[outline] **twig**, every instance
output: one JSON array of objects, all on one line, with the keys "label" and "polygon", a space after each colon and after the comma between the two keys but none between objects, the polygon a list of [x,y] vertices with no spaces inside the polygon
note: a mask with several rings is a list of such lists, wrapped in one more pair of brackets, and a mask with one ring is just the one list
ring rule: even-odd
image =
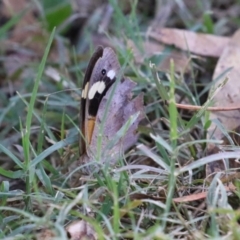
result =
[{"label": "twig", "polygon": [[[240,110],[240,106],[235,106],[233,107],[207,107],[206,110],[209,111],[227,111]],[[177,108],[190,110],[191,111],[195,111],[199,110],[203,108],[202,106],[190,105],[186,104],[182,104],[176,103]]]}]

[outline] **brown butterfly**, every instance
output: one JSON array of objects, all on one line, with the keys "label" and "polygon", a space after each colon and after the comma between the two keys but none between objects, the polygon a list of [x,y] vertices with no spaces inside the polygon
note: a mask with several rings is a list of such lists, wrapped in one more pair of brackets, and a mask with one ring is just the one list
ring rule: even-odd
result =
[{"label": "brown butterfly", "polygon": [[[80,139],[80,165],[88,163],[96,159],[98,148],[99,135],[102,134],[101,139],[101,151],[100,162],[102,163],[108,160],[111,164],[115,163],[120,153],[126,150],[136,143],[138,137],[137,132],[138,125],[143,116],[143,95],[139,95],[134,99],[132,99],[132,91],[136,84],[129,79],[119,75],[121,67],[118,60],[117,56],[112,48],[108,47],[104,48],[100,46],[96,50],[91,58],[86,71],[83,83],[82,92],[80,116],[80,128],[82,133]],[[123,136],[116,140],[116,135],[123,126],[128,123],[131,123]],[[91,167],[87,167],[85,170],[89,173],[95,169]],[[135,121],[131,122],[131,117],[135,116]],[[101,124],[103,124],[102,132],[100,132]],[[115,144],[110,143],[115,139]],[[116,86],[113,86],[115,82]]]}]

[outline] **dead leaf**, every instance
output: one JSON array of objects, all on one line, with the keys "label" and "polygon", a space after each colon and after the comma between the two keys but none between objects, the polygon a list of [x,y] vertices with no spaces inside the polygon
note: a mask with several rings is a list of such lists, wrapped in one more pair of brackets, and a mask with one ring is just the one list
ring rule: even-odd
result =
[{"label": "dead leaf", "polygon": [[[222,54],[218,62],[214,72],[213,79],[215,79],[221,75],[226,70],[230,69],[226,76],[223,76],[221,80],[217,82],[213,88],[215,89],[219,82],[225,81],[227,76],[228,80],[224,86],[216,93],[213,99],[214,103],[214,106],[219,107],[217,106],[226,107],[231,107],[239,105],[240,101],[240,70],[239,66],[240,60],[240,29],[234,35],[227,45],[224,49]],[[217,119],[223,126],[228,131],[233,130],[240,126],[240,110],[232,111],[223,112],[225,111],[213,112],[210,113],[210,119],[212,120]],[[216,127],[216,125],[213,121],[208,131],[208,135],[216,139],[222,139],[223,135],[222,131]]]},{"label": "dead leaf", "polygon": [[179,48],[185,51],[189,51],[189,52],[203,56],[219,57],[222,53],[222,52],[225,47],[229,42],[229,37],[225,37],[217,36],[209,34],[197,33],[185,30],[165,28],[154,28],[149,32],[149,36],[153,39],[167,45],[173,45],[177,48]]},{"label": "dead leaf", "polygon": [[180,52],[182,51],[173,50],[169,52],[168,53],[164,51],[166,47],[162,44],[158,43],[154,41],[150,41],[150,40],[143,43],[143,52],[140,52],[136,46],[133,42],[129,40],[127,44],[129,48],[131,48],[133,52],[135,61],[137,64],[141,64],[145,61],[144,60],[153,56],[160,56],[162,59],[160,63],[156,65],[158,69],[165,72],[169,71],[170,67],[170,61],[172,58],[174,62],[175,70],[178,72],[186,71],[186,72],[190,70],[189,63],[189,58],[186,53]]},{"label": "dead leaf", "polygon": [[81,240],[85,239],[86,240],[95,240],[97,239],[97,235],[93,227],[87,222],[83,220],[79,220],[81,221],[75,221],[69,224],[66,228],[66,230],[70,236],[70,239],[73,240]]}]

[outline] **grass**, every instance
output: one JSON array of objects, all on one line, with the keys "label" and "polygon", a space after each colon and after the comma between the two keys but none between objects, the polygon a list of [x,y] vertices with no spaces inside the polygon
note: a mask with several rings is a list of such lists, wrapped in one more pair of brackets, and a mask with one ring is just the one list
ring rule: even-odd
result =
[{"label": "grass", "polygon": [[[239,239],[238,221],[239,217],[239,179],[233,182],[237,190],[230,196],[225,183],[221,181],[220,174],[216,174],[210,182],[205,179],[205,165],[220,159],[226,159],[226,163],[239,156],[239,149],[233,141],[229,151],[208,155],[205,148],[209,144],[221,145],[223,141],[207,138],[207,131],[210,125],[206,107],[211,104],[211,100],[201,103],[200,96],[205,92],[209,92],[211,83],[203,85],[197,74],[197,70],[191,65],[191,82],[187,81],[187,74],[182,73],[179,77],[175,72],[174,61],[166,72],[160,72],[154,64],[149,64],[149,59],[145,59],[140,65],[136,65],[129,49],[118,41],[131,39],[139,49],[143,51],[144,33],[151,19],[144,16],[137,12],[137,1],[133,1],[133,7],[128,14],[123,13],[115,0],[110,2],[115,14],[111,25],[111,32],[106,34],[108,41],[116,47],[120,62],[126,74],[139,85],[133,90],[135,95],[144,92],[145,112],[145,119],[139,129],[141,133],[137,146],[122,156],[115,168],[103,167],[100,174],[95,174],[85,182],[79,182],[77,187],[70,187],[74,171],[69,171],[70,164],[78,159],[78,124],[80,88],[85,68],[89,59],[82,51],[97,23],[94,16],[98,12],[93,12],[84,29],[86,40],[79,39],[74,50],[66,41],[65,21],[75,14],[70,11],[68,0],[61,5],[43,5],[41,9],[41,17],[37,20],[48,34],[44,35],[48,43],[40,58],[27,62],[25,66],[11,75],[6,72],[4,81],[17,86],[17,94],[8,96],[1,92],[2,103],[0,105],[0,152],[1,160],[0,175],[2,175],[0,189],[0,239],[31,239],[35,237],[42,240],[41,234],[48,229],[58,236],[57,239],[67,239],[66,226],[74,221],[84,220],[92,226],[98,239],[232,239]],[[213,22],[206,8],[198,1],[201,18],[195,17],[195,13],[190,10],[183,1],[177,1],[182,7],[177,10],[177,14],[171,18],[172,22],[181,22],[186,29],[194,29],[202,32],[217,33],[218,22]],[[198,113],[191,113],[178,111],[175,104],[181,97],[193,104],[200,104],[204,106]],[[19,20],[25,16],[25,11],[13,17],[0,28],[1,39],[10,39],[9,30],[17,24]],[[177,197],[192,196],[206,190],[206,198],[200,198],[194,201],[176,201]],[[59,82],[47,76],[45,71],[50,67],[55,68],[61,76]],[[63,47],[58,51],[60,59],[51,58],[51,52],[58,43]],[[219,126],[228,138],[233,139],[219,122]],[[66,64],[64,50],[68,51],[70,62]],[[3,63],[8,57],[7,53],[3,53],[1,59]],[[117,134],[123,134],[131,120]],[[66,12],[53,21],[60,10]],[[31,71],[23,77],[24,67]],[[52,24],[56,24],[56,29],[52,30]],[[226,71],[219,78],[224,79]],[[199,92],[199,80],[202,88]]]}]

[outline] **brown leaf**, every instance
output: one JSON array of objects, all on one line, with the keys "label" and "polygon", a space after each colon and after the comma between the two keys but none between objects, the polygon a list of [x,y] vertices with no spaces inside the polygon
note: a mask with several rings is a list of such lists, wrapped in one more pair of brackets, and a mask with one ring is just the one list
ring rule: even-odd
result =
[{"label": "brown leaf", "polygon": [[185,51],[189,51],[192,53],[204,56],[218,57],[221,55],[224,48],[229,42],[229,37],[224,37],[207,34],[197,33],[185,30],[165,28],[155,29],[154,30],[153,28],[149,34],[151,38],[167,45],[172,45]]},{"label": "brown leaf", "polygon": [[[226,70],[230,69],[227,75],[223,76],[221,80],[217,82],[213,88],[214,90],[219,83],[226,80],[227,76],[228,80],[222,88],[215,94],[213,99],[214,103],[214,106],[229,107],[238,106],[240,102],[240,78],[239,80],[240,72],[239,64],[240,62],[240,29],[234,35],[227,45],[224,49],[222,54],[218,62],[214,72],[213,79],[215,79],[221,75]],[[235,129],[240,125],[240,110],[232,111],[223,112],[225,111],[213,112],[210,113],[210,119],[217,119],[223,126],[228,131]],[[221,130],[217,128],[213,121],[212,124],[208,132],[209,136],[212,136],[217,139],[223,139],[223,134]]]},{"label": "brown leaf", "polygon": [[133,51],[135,62],[138,64],[142,64],[146,58],[149,58],[155,55],[161,56],[162,60],[157,66],[158,69],[166,72],[169,71],[170,67],[170,60],[173,59],[174,63],[175,69],[177,72],[184,71],[182,70],[188,71],[190,70],[189,65],[189,58],[186,53],[180,52],[182,51],[173,50],[170,52],[164,52],[165,47],[164,44],[159,43],[150,40],[143,43],[143,52],[140,52],[136,46],[133,42],[129,40],[127,44],[129,45],[127,46],[133,50]]},{"label": "brown leaf", "polygon": [[95,231],[91,225],[87,222],[83,220],[79,220],[81,221],[75,221],[71,223],[66,227],[66,231],[68,232],[68,235],[70,235],[70,239],[73,240],[84,240],[82,239],[89,240],[96,240],[97,238],[96,232]]}]

